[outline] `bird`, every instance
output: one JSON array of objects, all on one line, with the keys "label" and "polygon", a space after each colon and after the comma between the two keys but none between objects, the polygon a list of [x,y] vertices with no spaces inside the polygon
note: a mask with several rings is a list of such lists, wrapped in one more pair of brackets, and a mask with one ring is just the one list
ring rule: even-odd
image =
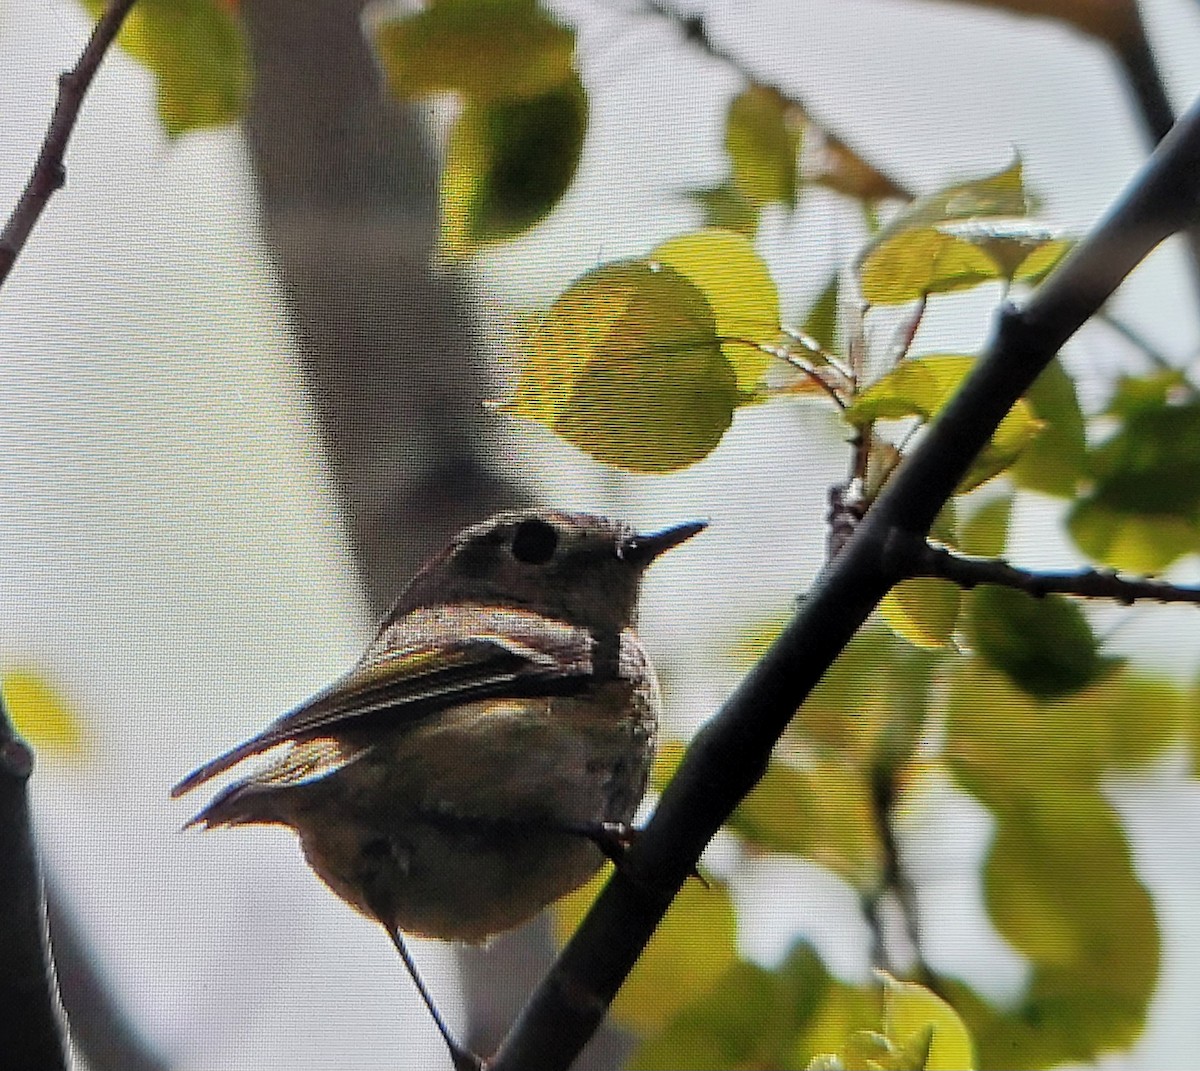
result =
[{"label": "bird", "polygon": [[641,580],[650,563],[707,527],[694,520],[642,535],[626,523],[591,514],[534,509],[501,513],[460,531],[400,592],[361,658],[347,673],[249,739],[197,768],[171,789],[176,798],[264,751],[274,756],[218,793],[186,826],[284,825],[297,832],[306,862],[335,894],[386,929],[459,1069],[482,1067],[479,1057],[453,1038],[421,978],[402,934],[477,943],[518,925],[590,879],[608,858],[619,863],[649,779],[662,700],[654,668],[635,629]]}]

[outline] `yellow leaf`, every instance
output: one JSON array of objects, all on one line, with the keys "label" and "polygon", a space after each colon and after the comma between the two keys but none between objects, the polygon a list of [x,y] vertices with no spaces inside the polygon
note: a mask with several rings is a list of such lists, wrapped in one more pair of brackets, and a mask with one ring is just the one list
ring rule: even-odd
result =
[{"label": "yellow leaf", "polygon": [[711,308],[723,352],[737,375],[739,389],[747,393],[758,386],[772,358],[759,347],[747,344],[773,341],[780,333],[780,315],[777,291],[766,265],[743,235],[727,230],[712,228],[674,238],[658,246],[649,256],[650,262],[667,265],[686,277],[703,293]]},{"label": "yellow leaf", "polygon": [[40,673],[27,666],[4,671],[2,685],[4,704],[17,732],[38,752],[72,760],[79,760],[85,756],[87,748],[87,734],[62,696]]},{"label": "yellow leaf", "polygon": [[965,1025],[952,1007],[928,989],[915,983],[900,981],[880,971],[884,989],[884,1014],[885,1032],[894,1045],[899,1046],[922,1032],[932,1028],[932,1039],[923,1071],[972,1071],[976,1066],[973,1042]]}]

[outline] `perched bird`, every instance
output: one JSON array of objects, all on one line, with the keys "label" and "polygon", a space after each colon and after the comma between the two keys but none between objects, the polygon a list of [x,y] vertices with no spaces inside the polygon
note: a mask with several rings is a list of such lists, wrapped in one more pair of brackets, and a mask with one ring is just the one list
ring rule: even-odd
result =
[{"label": "perched bird", "polygon": [[219,793],[188,825],[282,824],[297,831],[308,864],[343,900],[385,926],[449,1047],[457,1068],[478,1067],[480,1061],[452,1038],[414,967],[401,932],[474,943],[517,925],[591,878],[607,856],[618,857],[647,784],[661,702],[655,674],[634,628],[641,577],[652,560],[706,527],[693,521],[647,535],[603,517],[550,511],[506,512],[462,531],[410,581],[388,613],[363,657],[348,673],[249,740],[195,770],[171,791],[177,797],[253,755],[287,744],[275,760]]}]

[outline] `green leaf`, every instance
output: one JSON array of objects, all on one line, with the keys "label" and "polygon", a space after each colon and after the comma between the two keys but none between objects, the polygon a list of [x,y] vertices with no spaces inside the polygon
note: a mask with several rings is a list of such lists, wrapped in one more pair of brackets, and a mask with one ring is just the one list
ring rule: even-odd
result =
[{"label": "green leaf", "polygon": [[1019,688],[1011,679],[976,657],[959,664],[949,678],[947,694],[947,752],[956,765],[961,780],[965,771],[976,770],[987,783],[982,786],[967,781],[969,789],[984,798],[988,784],[1006,786],[1005,791],[1035,791],[1041,783],[1093,785],[1110,769],[1143,769],[1182,739],[1192,719],[1190,696],[1175,682],[1118,667],[1107,677],[1071,695],[1054,699],[1038,698]]},{"label": "green leaf", "polygon": [[816,759],[805,769],[775,759],[762,779],[732,815],[726,827],[757,847],[807,858],[833,871],[860,891],[878,890],[883,863],[882,852],[874,824],[870,788],[860,770],[833,756]]},{"label": "green leaf", "polygon": [[800,329],[815,341],[827,352],[836,351],[837,341],[838,315],[840,276],[835,272],[812,305]]},{"label": "green leaf", "polygon": [[514,237],[546,216],[570,186],[578,166],[586,130],[588,113],[586,96],[578,78],[573,78],[537,97],[482,104],[468,103],[457,119],[450,136],[441,189],[441,252],[453,258],[466,256],[485,244]]},{"label": "green leaf", "polygon": [[871,305],[903,304],[933,294],[972,287],[1001,277],[1000,270],[986,252],[969,242],[931,228],[902,232],[871,251],[860,266],[860,282],[864,300]]},{"label": "green leaf", "polygon": [[1067,521],[1068,529],[1078,546],[1090,557],[1118,569],[1142,573],[1159,573],[1182,555],[1200,550],[1200,404],[1192,404],[1134,409],[1121,429],[1092,454],[1089,465],[1097,477],[1089,494],[1076,503]]},{"label": "green leaf", "polygon": [[[617,1022],[639,1034],[650,1035],[660,1031],[680,1010],[703,998],[726,974],[736,962],[736,918],[730,894],[722,885],[710,883],[709,888],[694,880],[683,887],[613,1003],[611,1011]],[[604,872],[586,885],[556,903],[554,910],[555,931],[560,944],[564,944],[577,927],[608,878]]]},{"label": "green leaf", "polygon": [[962,597],[961,589],[945,581],[929,578],[918,578],[901,582],[884,597],[878,608],[882,618],[892,631],[917,647],[928,649],[941,648],[950,643],[957,623]]},{"label": "green leaf", "polygon": [[726,1071],[755,1068],[804,1068],[815,1055],[842,1049],[848,1034],[879,1020],[879,998],[873,993],[840,983],[830,976],[810,949],[800,945],[778,969],[770,970],[745,962],[736,962],[704,997],[679,1012],[659,1035],[642,1043],[627,1066],[636,1071]]},{"label": "green leaf", "polygon": [[1003,495],[989,500],[978,508],[962,523],[960,536],[956,544],[961,551],[968,555],[989,558],[997,558],[1002,556],[1006,548],[1013,504],[1012,495]]},{"label": "green leaf", "polygon": [[1050,595],[1039,599],[1014,589],[984,584],[968,594],[967,630],[971,645],[983,658],[1031,695],[1047,698],[1068,694],[1090,685],[1111,670],[1115,662],[1100,655],[1098,642],[1080,607],[1066,598]]},{"label": "green leaf", "polygon": [[726,116],[725,147],[732,164],[732,184],[754,206],[777,202],[791,207],[795,204],[797,192],[797,160],[803,129],[803,116],[777,89],[753,83],[731,102]]},{"label": "green leaf", "polygon": [[1012,467],[1011,476],[1018,486],[1050,495],[1073,498],[1087,472],[1087,447],[1084,418],[1078,401],[1074,382],[1056,357],[1042,372],[1025,396],[1035,417],[1043,423],[1043,428],[1023,452]]},{"label": "green leaf", "polygon": [[[166,133],[173,138],[196,129],[233,122],[244,114],[249,98],[251,78],[248,50],[240,22],[229,5],[218,0],[141,0],[131,8],[117,40],[121,47],[154,74],[157,82],[157,108]],[[107,7],[103,0],[82,0],[91,14],[96,17]]]},{"label": "green leaf", "polygon": [[730,181],[719,186],[691,192],[687,195],[701,207],[704,227],[729,230],[752,239],[757,231],[761,207],[752,202]]},{"label": "green leaf", "polygon": [[[930,355],[905,361],[861,393],[844,415],[852,425],[859,426],[880,419],[895,419],[913,416],[927,422],[948,402],[975,364],[975,358],[959,355]],[[1005,417],[989,443],[974,461],[959,487],[959,494],[972,489],[1008,468],[1040,431],[1041,426],[1027,401],[1021,398]]]},{"label": "green leaf", "polygon": [[999,279],[1033,282],[1047,274],[1071,246],[1059,233],[1027,220],[1028,203],[1019,162],[1001,172],[969,183],[957,184],[917,200],[886,226],[868,247],[858,268],[864,298],[870,304],[899,304],[917,300],[928,295],[976,286],[983,282]]},{"label": "green leaf", "polygon": [[967,1024],[976,1041],[982,1066],[1036,1068],[1089,1060],[1106,1050],[1127,1048],[1141,1035],[1158,974],[1160,943],[1152,902],[1133,871],[1129,849],[1114,813],[1097,791],[1051,778],[1015,794],[986,767],[970,770],[969,781],[974,787],[987,786],[983,798],[999,823],[984,873],[987,906],[1000,933],[1033,963],[1033,972],[1027,990],[1015,1008],[1002,1009],[989,1005],[960,983],[945,981],[947,996]]},{"label": "green leaf", "polygon": [[[884,974],[884,1033],[897,1047],[911,1045],[915,1039],[919,1047],[925,1050],[925,1058],[917,1065],[918,1071],[971,1071],[976,1065],[973,1043],[967,1028],[952,1006],[923,986],[910,982],[903,982]],[[929,1039],[922,1045],[921,1038],[927,1034]]]},{"label": "green leaf", "polygon": [[1001,171],[965,182],[950,185],[914,201],[895,217],[876,237],[874,245],[884,244],[889,238],[905,231],[922,229],[942,222],[983,218],[1024,217],[1029,211],[1029,201],[1024,187],[1022,165],[1018,160]]},{"label": "green leaf", "polygon": [[718,444],[742,398],[735,373],[722,348],[713,313],[703,293],[688,278],[668,267],[633,261],[604,266],[578,279],[555,301],[529,343],[514,398],[504,409],[540,422],[596,458],[640,472],[665,472],[682,468],[706,456]]},{"label": "green leaf", "polygon": [[64,696],[42,673],[31,667],[15,666],[4,671],[0,685],[6,711],[17,733],[40,754],[75,761],[86,758],[89,748],[89,735]]},{"label": "green leaf", "polygon": [[767,267],[746,238],[731,231],[710,229],[677,237],[658,246],[649,256],[649,263],[666,265],[688,278],[704,295],[712,311],[725,355],[737,375],[739,389],[748,393],[758,386],[773,357],[754,343],[770,342],[780,333],[780,311],[777,291]]},{"label": "green leaf", "polygon": [[371,30],[376,52],[393,94],[405,99],[446,91],[459,92],[476,104],[545,97],[573,78],[574,33],[553,20],[536,0],[438,0],[411,14],[377,23]]}]

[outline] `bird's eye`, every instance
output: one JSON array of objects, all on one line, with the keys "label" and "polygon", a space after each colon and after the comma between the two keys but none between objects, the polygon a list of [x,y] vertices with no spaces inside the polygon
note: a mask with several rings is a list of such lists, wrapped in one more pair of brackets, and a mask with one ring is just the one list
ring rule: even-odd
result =
[{"label": "bird's eye", "polygon": [[529,564],[542,564],[547,562],[553,557],[558,541],[558,533],[554,526],[536,517],[520,521],[513,536],[511,548],[513,556],[519,561]]}]

